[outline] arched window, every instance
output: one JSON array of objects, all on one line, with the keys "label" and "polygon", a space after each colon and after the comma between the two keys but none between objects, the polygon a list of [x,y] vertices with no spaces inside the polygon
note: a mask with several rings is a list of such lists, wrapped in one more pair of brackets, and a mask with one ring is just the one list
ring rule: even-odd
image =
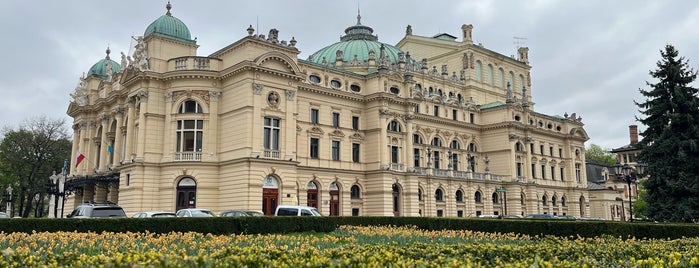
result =
[{"label": "arched window", "polygon": [[463,191],[461,190],[457,190],[455,194],[456,198],[456,202],[460,203],[464,202],[463,197]]},{"label": "arched window", "polygon": [[492,65],[488,65],[487,70],[487,83],[491,85],[494,85],[494,76],[493,69]]},{"label": "arched window", "polygon": [[434,146],[438,147],[442,147],[442,143],[440,138],[436,137],[434,138],[433,139],[431,145]]},{"label": "arched window", "polygon": [[443,202],[444,200],[443,192],[441,188],[438,188],[435,192],[435,201],[439,202]]},{"label": "arched window", "polygon": [[418,200],[421,201],[423,200],[423,193],[422,188],[418,188]]},{"label": "arched window", "polygon": [[453,149],[458,149],[456,150],[460,149],[460,145],[458,141],[456,140],[452,140],[450,144],[450,148]]},{"label": "arched window", "polygon": [[564,208],[566,205],[566,201],[567,201],[565,196],[561,197],[561,204]]},{"label": "arched window", "polygon": [[497,192],[494,192],[492,195],[492,200],[493,204],[498,204],[499,202],[499,194],[498,196]]},{"label": "arched window", "polygon": [[525,199],[526,201],[525,195],[524,193],[520,193],[520,203],[521,205],[525,205]]},{"label": "arched window", "polygon": [[477,152],[477,147],[475,143],[470,143],[468,147],[468,151],[473,152]]},{"label": "arched window", "polygon": [[482,195],[480,191],[476,191],[474,195],[474,199],[475,203],[479,204],[482,203]]},{"label": "arched window", "polygon": [[498,71],[498,86],[501,88],[505,88],[505,84],[504,82],[505,78],[504,71],[502,68],[499,68]]},{"label": "arched window", "polygon": [[520,91],[523,91],[524,87],[525,89],[525,85],[524,76],[523,75],[519,75],[519,87]]},{"label": "arched window", "polygon": [[510,87],[514,90],[516,88],[514,78],[514,74],[511,72],[509,72],[508,81],[508,83],[512,86]]},{"label": "arched window", "polygon": [[542,198],[542,204],[545,206],[549,205],[548,204],[548,198],[545,194]]},{"label": "arched window", "polygon": [[515,151],[518,152],[522,152],[524,149],[523,145],[519,142],[516,142],[515,145]]},{"label": "arched window", "polygon": [[361,197],[360,189],[358,185],[352,185],[351,188],[351,199],[360,199]]},{"label": "arched window", "polygon": [[190,113],[203,113],[201,105],[197,102],[193,100],[185,100],[180,106],[178,110],[179,114]]},{"label": "arched window", "polygon": [[475,68],[475,76],[477,81],[482,81],[482,63],[480,61],[476,61]]},{"label": "arched window", "polygon": [[551,200],[551,202],[552,206],[556,206],[557,204],[557,200],[556,196],[553,196]]},{"label": "arched window", "polygon": [[416,144],[423,144],[423,141],[420,135],[418,134],[413,134],[413,143]]},{"label": "arched window", "polygon": [[398,132],[402,132],[400,122],[399,124],[396,120],[392,120],[389,124],[387,130],[389,131]]}]

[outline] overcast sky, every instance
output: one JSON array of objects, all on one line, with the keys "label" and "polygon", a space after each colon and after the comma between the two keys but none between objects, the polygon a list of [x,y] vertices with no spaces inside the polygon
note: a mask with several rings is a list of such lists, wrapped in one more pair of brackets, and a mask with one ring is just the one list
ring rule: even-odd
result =
[{"label": "overcast sky", "polygon": [[[272,28],[278,28],[280,40],[297,39],[302,59],[328,45],[338,42],[345,28],[356,23],[357,7],[361,10],[362,24],[371,26],[381,42],[395,44],[404,36],[406,25],[412,25],[414,35],[432,36],[443,31],[461,38],[461,24],[474,24],[473,40],[489,49],[509,56],[516,54],[515,37],[519,37],[523,46],[529,47],[532,82],[531,92],[538,112],[550,115],[576,114],[582,117],[591,142],[609,149],[629,144],[628,125],[637,124],[635,117],[640,115],[632,100],[643,101],[638,88],[647,89],[646,81],[655,82],[648,73],[660,58],[660,51],[667,43],[675,46],[683,57],[688,58],[691,67],[697,69],[699,60],[699,1],[664,1],[623,0],[619,1],[556,1],[542,0],[526,1],[488,0],[468,1],[414,0],[392,1],[332,1],[324,0],[302,1],[230,1],[172,0],[172,14],[186,24],[199,46],[198,55],[205,56],[247,35],[246,28],[251,25],[265,35]],[[0,1],[0,49],[1,53],[0,74],[0,126],[16,128],[29,118],[45,115],[50,118],[65,119],[69,126],[73,120],[66,115],[71,93],[79,80],[80,75],[105,56],[106,46],[111,48],[113,58],[118,62],[120,52],[129,53],[132,35],[142,35],[147,26],[165,12],[165,0],[88,1],[84,0],[38,1],[8,1]]]}]

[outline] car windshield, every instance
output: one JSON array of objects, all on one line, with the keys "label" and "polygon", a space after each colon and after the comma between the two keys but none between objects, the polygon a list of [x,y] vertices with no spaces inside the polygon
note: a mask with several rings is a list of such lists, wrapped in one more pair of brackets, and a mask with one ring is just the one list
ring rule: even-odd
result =
[{"label": "car windshield", "polygon": [[123,210],[119,208],[94,208],[92,212],[91,218],[92,217],[126,217],[126,216]]},{"label": "car windshield", "polygon": [[175,217],[177,216],[173,213],[154,213],[156,214],[152,214],[151,217]]},{"label": "car windshield", "polygon": [[258,211],[247,211],[245,212],[251,216],[264,216],[264,214],[262,212]]},{"label": "car windshield", "polygon": [[191,213],[193,217],[213,217],[215,216],[211,211],[205,210],[192,210]]},{"label": "car windshield", "polygon": [[322,215],[317,209],[313,208],[310,209],[310,210],[314,217],[315,216],[322,216]]}]

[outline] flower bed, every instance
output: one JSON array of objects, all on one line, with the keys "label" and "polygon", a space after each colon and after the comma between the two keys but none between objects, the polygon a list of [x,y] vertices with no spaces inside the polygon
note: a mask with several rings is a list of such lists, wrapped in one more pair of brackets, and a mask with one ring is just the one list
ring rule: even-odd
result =
[{"label": "flower bed", "polygon": [[209,235],[190,232],[162,234],[146,233],[101,233],[55,232],[0,234],[1,267],[69,266],[74,267],[98,266],[223,267],[251,266],[256,267],[331,267],[344,266],[367,267],[458,267],[462,266],[569,267],[589,266],[594,267],[636,267],[699,266],[699,238],[687,238],[671,240],[648,240],[626,239],[608,236],[594,238],[534,236],[447,230],[441,231],[426,231],[410,227],[373,227],[343,226],[330,233],[275,234],[261,235]]}]

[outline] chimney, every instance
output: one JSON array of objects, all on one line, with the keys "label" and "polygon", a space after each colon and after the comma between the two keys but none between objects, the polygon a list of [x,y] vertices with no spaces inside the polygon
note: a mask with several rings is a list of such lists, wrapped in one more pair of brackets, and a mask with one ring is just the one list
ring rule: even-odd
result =
[{"label": "chimney", "polygon": [[637,144],[638,142],[638,132],[637,125],[631,125],[629,126],[630,144]]}]

